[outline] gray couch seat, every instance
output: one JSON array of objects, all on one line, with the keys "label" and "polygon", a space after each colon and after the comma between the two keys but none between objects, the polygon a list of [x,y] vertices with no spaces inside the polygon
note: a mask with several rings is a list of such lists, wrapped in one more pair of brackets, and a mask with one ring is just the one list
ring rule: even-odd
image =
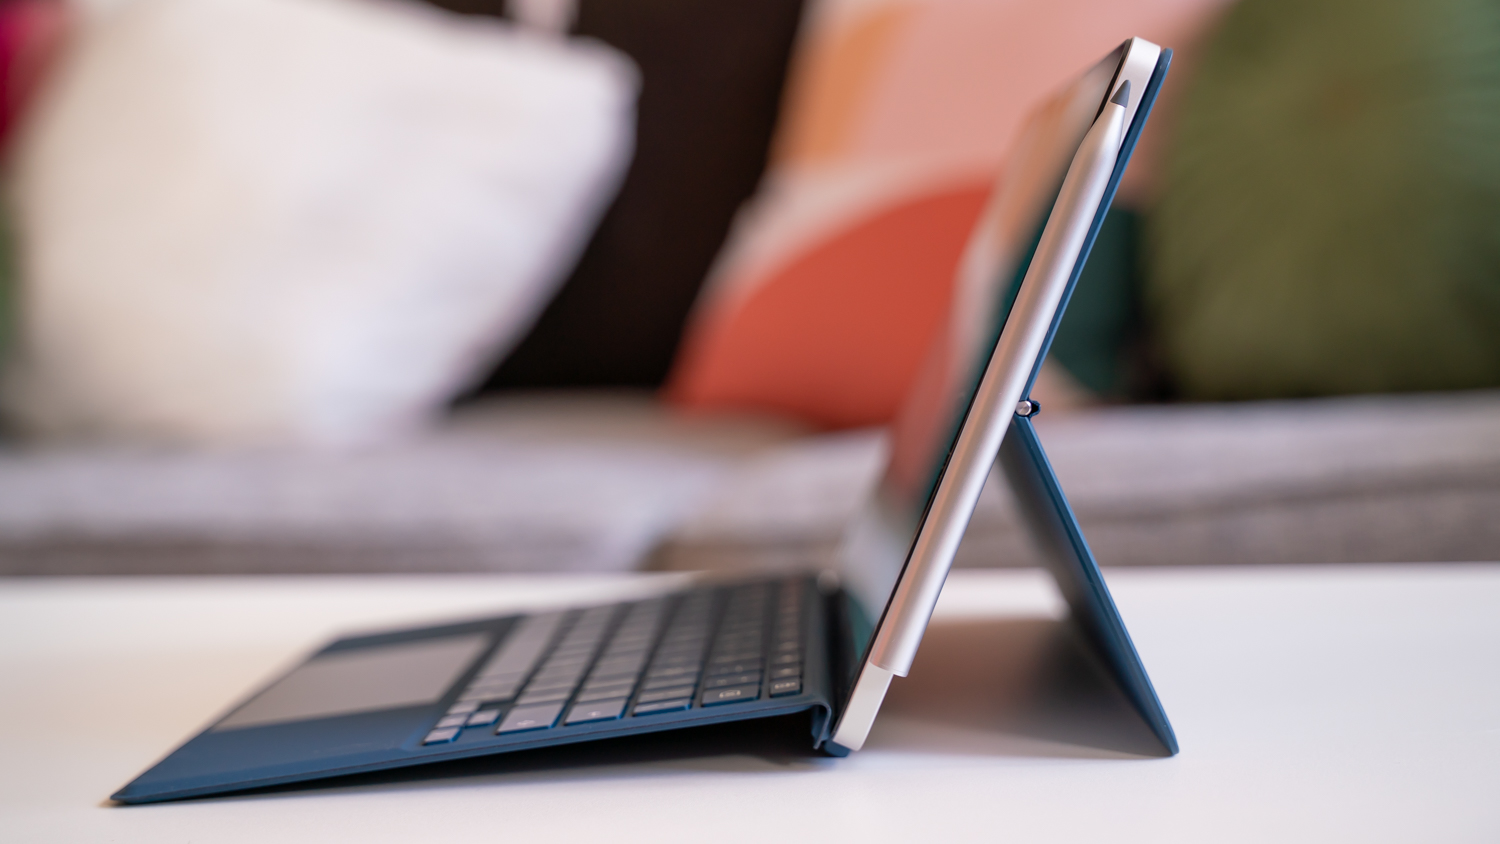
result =
[{"label": "gray couch seat", "polygon": [[798,434],[795,428],[761,419],[697,420],[675,417],[641,393],[503,397],[461,410],[435,431],[414,440],[336,452],[270,448],[206,451],[98,444],[18,448],[0,452],[0,574],[222,573],[500,571],[605,571],[634,569],[650,550],[743,456]]},{"label": "gray couch seat", "polygon": [[[1039,433],[1096,556],[1106,565],[1267,564],[1500,559],[1500,391],[1360,397],[1232,404],[1136,405],[1037,417]],[[839,531],[878,472],[884,445],[877,432],[818,437],[779,445],[751,457],[657,552],[658,564],[670,568],[777,566],[826,559],[836,545]],[[1003,484],[991,477],[958,555],[960,566],[1032,565],[1038,561]]]},{"label": "gray couch seat", "polygon": [[[876,478],[886,446],[880,430],[814,434],[768,419],[682,417],[637,392],[500,397],[462,410],[431,433],[410,441],[339,452],[257,449],[197,451],[97,444],[0,450],[0,574],[515,571],[601,571],[637,568],[732,569],[813,565],[829,560],[844,526]],[[1126,406],[1038,417],[1039,431],[1097,557],[1106,565],[1307,563],[1500,559],[1500,391],[1213,405]],[[1037,561],[1003,486],[991,479],[958,557],[959,566],[1018,566]]]}]

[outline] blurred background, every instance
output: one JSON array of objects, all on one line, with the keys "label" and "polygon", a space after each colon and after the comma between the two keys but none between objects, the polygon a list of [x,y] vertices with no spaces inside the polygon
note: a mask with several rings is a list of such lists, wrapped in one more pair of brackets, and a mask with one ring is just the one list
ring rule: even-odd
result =
[{"label": "blurred background", "polygon": [[[801,566],[824,560],[882,464],[885,431],[952,306],[953,277],[969,233],[998,180],[1030,110],[1132,35],[1175,50],[1172,70],[1063,323],[1035,394],[1045,409],[1037,424],[1096,554],[1104,565],[1500,560],[1500,7],[1483,0],[752,0],[7,0],[0,4],[4,247],[0,252],[0,574],[66,574],[693,569]],[[989,484],[958,559],[967,566],[1031,565],[1035,559],[1001,483]]]}]

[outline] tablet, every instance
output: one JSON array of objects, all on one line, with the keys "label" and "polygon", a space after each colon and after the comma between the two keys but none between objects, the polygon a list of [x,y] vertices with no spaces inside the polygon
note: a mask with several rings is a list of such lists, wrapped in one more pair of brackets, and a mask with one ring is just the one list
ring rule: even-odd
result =
[{"label": "tablet", "polygon": [[[981,491],[1017,418],[1030,419],[1038,406],[1027,397],[1170,62],[1170,52],[1137,37],[1126,42],[1042,106],[1030,118],[968,246],[961,267],[950,316],[896,422],[887,468],[840,550],[840,570],[852,598],[851,615],[873,617],[854,624],[852,689],[832,741],[851,750],[862,746],[892,677],[906,676]],[[1112,602],[1073,600],[1104,587],[1085,544],[1051,568],[1085,629],[1125,632]],[[1047,549],[1055,545],[1054,528],[1040,521],[1064,521],[1083,543],[1072,514],[1045,517],[1036,507],[1037,486],[1013,483],[1036,539]],[[1145,678],[1126,635],[1125,643],[1118,675]],[[1044,509],[1068,509],[1059,489]],[[1176,747],[1168,727],[1158,732],[1168,746]],[[1035,440],[1028,422],[1020,439]],[[1149,719],[1165,728],[1165,714]],[[1035,457],[1046,463],[1038,443]],[[1039,472],[1051,479],[1050,465]]]}]

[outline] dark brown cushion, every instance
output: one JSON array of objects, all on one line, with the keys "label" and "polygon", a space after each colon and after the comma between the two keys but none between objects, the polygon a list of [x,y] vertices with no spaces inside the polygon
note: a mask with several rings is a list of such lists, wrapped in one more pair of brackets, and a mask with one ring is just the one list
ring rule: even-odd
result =
[{"label": "dark brown cushion", "polygon": [[[690,307],[741,203],[753,193],[765,163],[803,0],[728,2],[717,0],[580,0],[574,34],[603,40],[632,57],[643,73],[635,156],[618,197],[605,216],[574,272],[528,334],[478,390],[566,386],[659,386],[667,373]],[[458,12],[502,15],[504,0],[430,0]]]}]

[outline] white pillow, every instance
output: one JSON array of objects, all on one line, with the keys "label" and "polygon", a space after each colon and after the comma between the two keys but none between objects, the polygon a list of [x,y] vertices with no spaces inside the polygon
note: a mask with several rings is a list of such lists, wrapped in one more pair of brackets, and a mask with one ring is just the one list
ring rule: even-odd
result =
[{"label": "white pillow", "polygon": [[204,442],[281,441],[347,443],[386,437],[426,420],[517,340],[562,280],[615,189],[631,152],[637,74],[626,58],[600,45],[549,38],[411,5],[367,0],[138,0],[85,27],[44,93],[16,153],[11,197],[23,250],[17,344],[3,387],[9,414],[32,431]]}]

